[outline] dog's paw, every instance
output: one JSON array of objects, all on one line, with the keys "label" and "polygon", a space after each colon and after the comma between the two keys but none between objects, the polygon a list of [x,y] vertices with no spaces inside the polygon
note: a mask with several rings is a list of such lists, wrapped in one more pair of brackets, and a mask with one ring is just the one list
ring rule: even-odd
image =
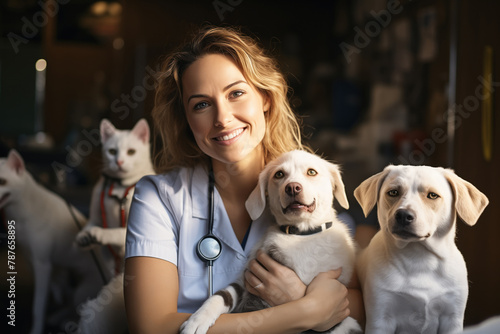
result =
[{"label": "dog's paw", "polygon": [[94,226],[88,229],[83,230],[78,233],[75,240],[78,245],[79,246],[83,248],[89,248],[94,245],[98,245],[102,244],[102,228]]},{"label": "dog's paw", "polygon": [[192,314],[188,320],[183,323],[180,329],[180,334],[203,334],[207,333],[208,329],[214,324],[216,319],[208,312],[203,312],[197,311],[196,313]]},{"label": "dog's paw", "polygon": [[341,334],[362,334],[363,332],[362,328],[361,327],[355,319],[351,317],[348,317],[345,319],[337,326],[331,331],[328,333]]}]

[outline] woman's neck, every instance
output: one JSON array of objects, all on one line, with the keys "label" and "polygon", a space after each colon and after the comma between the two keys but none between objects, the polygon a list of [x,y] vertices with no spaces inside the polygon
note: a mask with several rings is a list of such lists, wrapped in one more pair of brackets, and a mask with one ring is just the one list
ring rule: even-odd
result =
[{"label": "woman's neck", "polygon": [[214,172],[215,182],[218,191],[222,197],[228,199],[245,201],[257,184],[259,175],[264,167],[264,158],[260,159],[253,159],[249,161],[242,161],[229,164],[214,160],[212,162]]}]

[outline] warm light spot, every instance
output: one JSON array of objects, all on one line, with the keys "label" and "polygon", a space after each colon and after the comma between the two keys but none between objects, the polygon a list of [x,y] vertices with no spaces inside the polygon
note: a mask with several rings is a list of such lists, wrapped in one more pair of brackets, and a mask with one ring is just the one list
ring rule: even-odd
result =
[{"label": "warm light spot", "polygon": [[47,66],[47,63],[45,59],[38,59],[35,65],[36,70],[41,72],[45,70]]}]

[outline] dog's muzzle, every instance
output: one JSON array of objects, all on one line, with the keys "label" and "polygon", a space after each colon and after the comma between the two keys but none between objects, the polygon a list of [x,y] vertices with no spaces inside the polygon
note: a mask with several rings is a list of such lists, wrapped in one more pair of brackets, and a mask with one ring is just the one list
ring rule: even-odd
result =
[{"label": "dog's muzzle", "polygon": [[417,235],[414,231],[414,225],[417,218],[416,213],[411,210],[404,209],[400,209],[395,212],[394,217],[394,224],[392,228],[392,234],[402,239],[422,239],[429,236],[423,236]]},{"label": "dog's muzzle", "polygon": [[400,227],[406,227],[412,224],[416,219],[416,214],[410,210],[405,210],[401,209],[396,211],[395,216],[396,225]]}]

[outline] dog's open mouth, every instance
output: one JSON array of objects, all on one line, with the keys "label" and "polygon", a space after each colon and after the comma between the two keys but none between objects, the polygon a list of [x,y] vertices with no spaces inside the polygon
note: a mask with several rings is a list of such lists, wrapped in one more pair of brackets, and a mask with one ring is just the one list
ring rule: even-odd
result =
[{"label": "dog's open mouth", "polygon": [[10,195],[10,193],[5,193],[0,199],[0,208],[2,208]]},{"label": "dog's open mouth", "polygon": [[316,203],[315,198],[311,204],[306,204],[298,202],[299,201],[294,201],[287,206],[288,207],[283,208],[283,213],[285,214],[289,213],[306,212],[312,212],[314,211],[316,207]]},{"label": "dog's open mouth", "polygon": [[422,240],[427,238],[430,237],[430,234],[424,235],[426,236],[421,236],[409,231],[402,229],[393,229],[392,232],[392,234],[401,238],[402,239],[417,239]]}]

